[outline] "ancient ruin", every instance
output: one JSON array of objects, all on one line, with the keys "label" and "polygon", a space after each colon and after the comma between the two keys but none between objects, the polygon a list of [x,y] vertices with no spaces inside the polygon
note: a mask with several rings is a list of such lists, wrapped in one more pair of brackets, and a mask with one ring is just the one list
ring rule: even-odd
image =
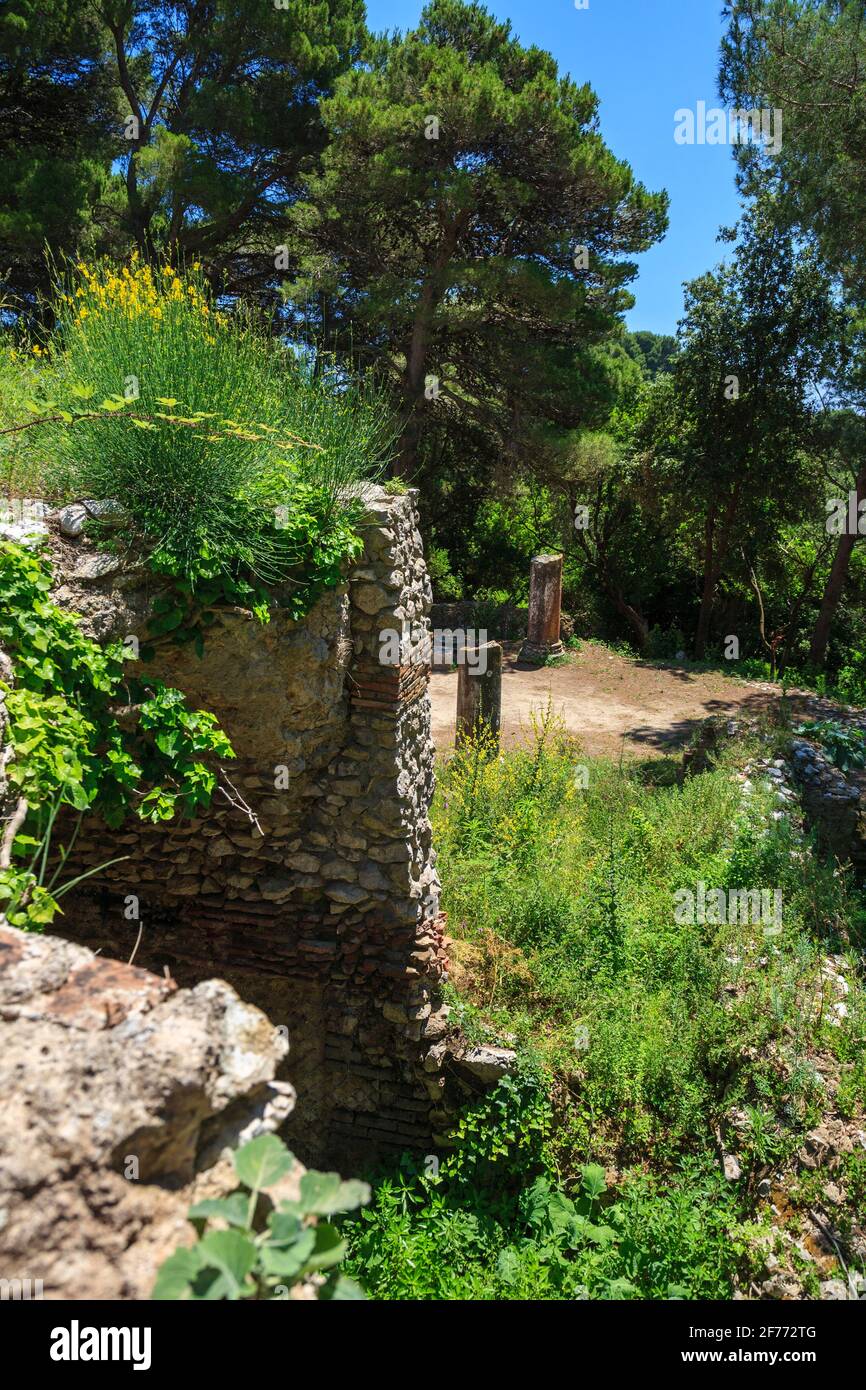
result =
[{"label": "ancient ruin", "polygon": [[563,649],[560,634],[563,558],[562,554],[535,556],[531,563],[529,612],[527,636],[521,650],[521,660],[541,664],[550,656],[560,655]]},{"label": "ancient ruin", "polygon": [[[447,1129],[449,1093],[457,1103],[474,1080],[471,1055],[455,1069],[439,988],[447,966],[428,811],[434,783],[426,656],[430,594],[413,497],[371,487],[364,492],[363,551],[339,588],[326,591],[302,623],[276,608],[265,626],[244,609],[217,608],[201,655],[163,640],[147,670],[217,715],[238,756],[225,767],[224,792],[199,819],[153,825],[130,819],[109,835],[96,819],[83,825],[75,847],[73,868],[80,872],[121,854],[128,857],[95,876],[69,897],[54,928],[102,954],[143,966],[188,987],[216,975],[264,1013],[292,1046],[282,1070],[302,1098],[286,1136],[305,1160],[338,1162],[345,1168],[379,1150],[430,1149]],[[81,615],[87,632],[101,640],[123,639],[133,656],[145,641],[147,620],[161,589],[152,576],[53,528],[51,536],[59,602]],[[411,630],[421,650],[401,648],[401,665],[382,664],[381,649],[389,634]]]}]

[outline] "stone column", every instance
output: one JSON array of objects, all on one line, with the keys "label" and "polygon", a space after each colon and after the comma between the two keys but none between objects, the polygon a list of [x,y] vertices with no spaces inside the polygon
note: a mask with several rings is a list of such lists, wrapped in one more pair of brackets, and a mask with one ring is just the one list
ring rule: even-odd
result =
[{"label": "stone column", "polygon": [[530,599],[527,637],[521,649],[520,660],[541,665],[549,656],[562,654],[563,648],[560,639],[560,623],[563,559],[562,554],[535,556],[531,563]]},{"label": "stone column", "polygon": [[480,647],[463,653],[463,658],[458,667],[457,711],[456,720],[456,740],[473,733],[479,725],[485,724],[498,742],[501,720],[502,647],[496,642],[489,642]]}]

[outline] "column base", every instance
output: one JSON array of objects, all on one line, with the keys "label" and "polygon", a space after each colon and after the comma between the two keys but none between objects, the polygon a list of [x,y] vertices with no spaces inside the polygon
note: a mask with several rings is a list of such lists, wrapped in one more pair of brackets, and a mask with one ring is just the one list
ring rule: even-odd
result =
[{"label": "column base", "polygon": [[548,657],[562,655],[564,651],[563,643],[559,640],[546,644],[536,644],[526,639],[521,647],[518,659],[519,661],[543,666]]}]

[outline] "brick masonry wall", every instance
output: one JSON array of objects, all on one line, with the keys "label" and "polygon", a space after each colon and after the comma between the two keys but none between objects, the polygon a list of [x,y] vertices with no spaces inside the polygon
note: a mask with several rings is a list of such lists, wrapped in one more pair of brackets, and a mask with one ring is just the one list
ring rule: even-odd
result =
[{"label": "brick masonry wall", "polygon": [[[300,1098],[289,1137],[303,1160],[349,1165],[374,1150],[431,1147],[449,1111],[447,1015],[438,993],[447,965],[429,813],[434,780],[425,643],[431,598],[413,497],[370,487],[364,491],[363,554],[349,570],[344,585],[323,595],[303,623],[294,623],[279,609],[265,627],[240,609],[218,609],[200,660],[187,648],[161,642],[155,661],[142,669],[183,690],[193,705],[214,710],[232,741],[238,760],[225,768],[232,786],[255,818],[223,795],[198,819],[150,827],[131,817],[117,833],[86,822],[76,847],[76,869],[95,866],[119,853],[130,856],[66,898],[59,931],[126,960],[142,930],[135,964],[170,973],[183,986],[219,974],[291,1036],[286,1072]],[[135,636],[144,644],[147,613],[159,591],[152,578],[94,550],[86,540],[70,541],[52,536],[59,598],[101,639]],[[400,666],[380,663],[381,633],[406,626]]]}]

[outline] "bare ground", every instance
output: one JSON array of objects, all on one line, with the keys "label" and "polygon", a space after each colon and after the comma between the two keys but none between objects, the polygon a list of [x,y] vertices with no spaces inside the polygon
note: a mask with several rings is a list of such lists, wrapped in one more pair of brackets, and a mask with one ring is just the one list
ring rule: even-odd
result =
[{"label": "bare ground", "polygon": [[[528,727],[530,710],[544,708],[548,699],[589,756],[659,757],[669,755],[686,746],[700,723],[712,714],[764,712],[780,699],[781,687],[765,682],[748,682],[716,672],[690,670],[687,665],[630,659],[589,640],[561,666],[535,668],[517,661],[520,643],[503,643],[502,742],[506,747],[516,742]],[[454,746],[457,670],[434,670],[431,681],[433,739],[440,753]],[[807,717],[836,708],[805,693],[791,692],[795,713]]]}]

